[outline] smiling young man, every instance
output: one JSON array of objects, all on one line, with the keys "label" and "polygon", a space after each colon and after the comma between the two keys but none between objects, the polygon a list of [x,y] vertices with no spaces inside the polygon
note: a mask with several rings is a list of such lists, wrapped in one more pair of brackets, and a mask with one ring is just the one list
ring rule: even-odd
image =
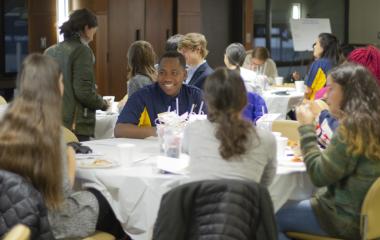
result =
[{"label": "smiling young man", "polygon": [[119,117],[114,131],[115,137],[140,138],[145,138],[151,136],[156,136],[155,120],[157,119],[157,114],[165,112],[170,108],[172,111],[176,110],[176,99],[178,99],[179,107],[178,111],[180,115],[186,112],[190,112],[194,103],[194,111],[198,111],[203,100],[201,92],[198,88],[182,84],[187,75],[186,70],[186,62],[184,57],[181,53],[175,52],[167,52],[159,60],[158,81],[139,90],[129,98]]}]

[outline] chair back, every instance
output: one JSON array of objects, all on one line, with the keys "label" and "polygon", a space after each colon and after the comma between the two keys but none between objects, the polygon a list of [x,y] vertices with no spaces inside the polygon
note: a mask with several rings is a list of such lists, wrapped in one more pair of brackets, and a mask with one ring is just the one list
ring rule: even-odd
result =
[{"label": "chair back", "polygon": [[219,180],[208,180],[189,183],[178,187],[168,192],[163,196],[153,232],[153,240],[180,239],[192,240],[206,238],[211,235],[213,239],[247,240],[252,239],[277,239],[277,233],[272,202],[267,189],[254,182],[226,179]]},{"label": "chair back", "polygon": [[362,239],[369,240],[376,239],[380,238],[380,229],[379,225],[380,219],[380,178],[378,178],[372,185],[368,191],[365,197],[362,205],[361,214],[361,231]]},{"label": "chair back", "polygon": [[75,142],[79,142],[78,138],[77,137],[73,132],[66,128],[67,127],[62,126],[63,136],[64,134],[64,139],[66,143]]},{"label": "chair back", "polygon": [[272,131],[275,132],[279,132],[283,135],[282,136],[286,137],[290,140],[298,142],[300,138],[298,131],[299,123],[298,121],[290,120],[274,120],[272,124]]},{"label": "chair back", "polygon": [[42,195],[34,188],[32,184],[21,176],[4,170],[0,170],[0,236],[4,235],[12,228],[18,224],[22,224],[30,228],[30,239],[54,239],[48,219],[48,211],[45,205]]},{"label": "chair back", "polygon": [[0,94],[0,105],[7,104],[7,102],[4,98],[4,96],[3,98]]},{"label": "chair back", "polygon": [[29,240],[30,238],[31,231],[30,228],[24,225],[20,224],[19,224],[15,226],[4,236],[3,240]]}]

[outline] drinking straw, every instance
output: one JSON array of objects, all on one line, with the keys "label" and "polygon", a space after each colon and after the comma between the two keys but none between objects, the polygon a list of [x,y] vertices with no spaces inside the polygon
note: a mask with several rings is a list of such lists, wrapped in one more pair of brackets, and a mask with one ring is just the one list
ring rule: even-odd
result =
[{"label": "drinking straw", "polygon": [[202,100],[198,113],[198,115],[202,113],[201,112],[203,107],[204,102]]},{"label": "drinking straw", "polygon": [[171,108],[171,106],[169,104],[167,112],[170,112]]},{"label": "drinking straw", "polygon": [[193,112],[195,104],[192,104],[191,109],[189,115],[190,116]]},{"label": "drinking straw", "polygon": [[176,110],[178,117],[179,115],[179,101],[177,97],[176,99]]},{"label": "drinking straw", "polygon": [[265,114],[265,110],[264,106],[262,106],[262,110],[263,116]]}]

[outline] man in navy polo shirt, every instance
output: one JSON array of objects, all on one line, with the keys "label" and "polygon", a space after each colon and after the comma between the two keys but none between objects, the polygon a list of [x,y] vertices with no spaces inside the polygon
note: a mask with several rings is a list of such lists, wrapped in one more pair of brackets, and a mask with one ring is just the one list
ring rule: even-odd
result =
[{"label": "man in navy polo shirt", "polygon": [[[178,99],[179,111],[180,115],[186,112],[190,112],[193,104],[194,106],[194,112],[198,112],[201,105],[206,106],[202,103],[203,99],[201,90],[195,87],[187,85],[183,85],[183,81],[186,79],[187,75],[185,67],[186,63],[184,56],[177,52],[168,52],[161,56],[159,63],[158,80],[156,83],[146,86],[129,97],[125,106],[119,116],[114,132],[115,137],[140,138],[145,138],[151,136],[156,136],[155,120],[157,119],[157,114],[168,111],[169,107],[172,111],[176,110],[176,99]],[[205,106],[202,110],[205,112]]]}]

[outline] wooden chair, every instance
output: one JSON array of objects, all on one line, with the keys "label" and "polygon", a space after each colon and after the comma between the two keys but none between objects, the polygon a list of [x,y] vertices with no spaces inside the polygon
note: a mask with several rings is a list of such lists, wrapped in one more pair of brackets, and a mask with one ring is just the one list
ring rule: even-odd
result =
[{"label": "wooden chair", "polygon": [[79,142],[79,141],[76,135],[68,129],[66,127],[62,126],[62,130],[64,135],[64,139],[66,143],[73,142]]},{"label": "wooden chair", "polygon": [[66,238],[63,240],[115,240],[116,238],[112,235],[108,233],[100,231],[97,231],[91,235],[84,238]]},{"label": "wooden chair", "polygon": [[4,240],[29,240],[30,238],[31,231],[29,227],[26,226],[21,224],[17,224],[7,233],[3,239]]},{"label": "wooden chair", "polygon": [[3,98],[0,94],[0,105],[5,104],[7,104],[7,102],[4,98],[4,96]]},{"label": "wooden chair", "polygon": [[96,232],[90,236],[87,237],[82,240],[115,240],[115,237],[114,236],[110,234],[105,232],[98,231]]},{"label": "wooden chair", "polygon": [[[380,178],[378,178],[372,185],[368,191],[365,197],[362,205],[361,214],[360,230],[361,232],[361,240],[374,240],[380,238],[380,230],[379,226],[380,218],[380,201],[379,203],[380,195]],[[289,232],[285,234],[291,238],[295,239],[304,240],[340,240],[336,238],[323,237],[309,234],[294,232]]]},{"label": "wooden chair", "polygon": [[290,140],[298,142],[300,138],[298,131],[299,123],[298,121],[288,120],[274,120],[272,124],[272,131],[275,132],[279,132],[283,135],[282,136],[286,137]]}]

